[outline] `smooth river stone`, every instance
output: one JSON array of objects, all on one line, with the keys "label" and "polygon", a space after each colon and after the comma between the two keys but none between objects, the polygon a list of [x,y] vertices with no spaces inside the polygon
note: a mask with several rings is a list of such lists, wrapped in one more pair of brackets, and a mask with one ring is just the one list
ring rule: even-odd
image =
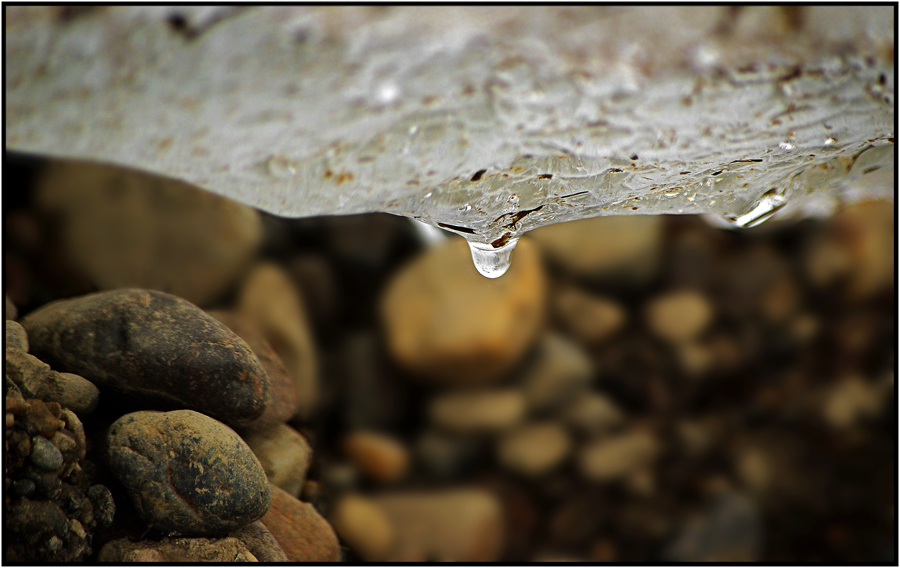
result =
[{"label": "smooth river stone", "polygon": [[246,343],[223,324],[185,300],[162,292],[134,289],[98,293],[51,303],[28,315],[21,323],[28,333],[32,353],[56,369],[83,376],[101,388],[109,387],[140,399],[151,398],[202,412],[230,424],[239,424],[261,416],[269,399],[269,380],[265,370]]},{"label": "smooth river stone", "polygon": [[138,511],[148,525],[168,534],[175,533],[191,536],[220,536],[240,528],[262,517],[269,508],[271,499],[268,481],[261,465],[245,442],[233,430],[215,420],[189,409],[169,412],[142,411],[123,416],[110,427],[108,438],[108,457],[111,470],[126,488]]}]

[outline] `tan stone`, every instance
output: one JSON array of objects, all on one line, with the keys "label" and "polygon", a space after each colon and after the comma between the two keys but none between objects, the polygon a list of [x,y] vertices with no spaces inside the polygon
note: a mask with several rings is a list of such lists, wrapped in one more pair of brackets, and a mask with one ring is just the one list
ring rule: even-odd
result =
[{"label": "tan stone", "polygon": [[461,239],[452,239],[443,245],[430,249],[396,274],[381,299],[381,314],[390,353],[398,363],[418,376],[446,384],[465,385],[484,384],[502,378],[520,359],[536,338],[543,324],[545,307],[545,279],[536,247],[527,239],[522,239],[513,254],[511,267],[505,275],[496,279],[483,278],[475,271],[467,244]]},{"label": "tan stone", "polygon": [[432,492],[418,492],[400,493],[375,497],[374,502],[384,510],[395,529],[395,543],[390,561],[408,560],[412,559],[457,562],[493,562],[498,560],[504,544],[504,524],[501,505],[491,493],[474,489],[455,489]]},{"label": "tan stone", "polygon": [[594,279],[636,284],[644,283],[657,272],[662,245],[662,218],[658,216],[608,216],[554,224],[535,230],[529,234],[551,260],[573,274]]},{"label": "tan stone", "polygon": [[441,394],[433,399],[429,407],[429,418],[435,426],[452,432],[463,433],[498,432],[514,426],[523,419],[527,406],[526,398],[523,392],[517,389],[493,389],[489,390],[466,391]]},{"label": "tan stone", "polygon": [[283,362],[295,386],[299,415],[305,418],[311,417],[319,396],[317,355],[303,302],[291,279],[279,266],[271,263],[261,263],[254,267],[243,283],[237,305],[237,312],[256,326],[265,337]]},{"label": "tan stone", "polygon": [[312,450],[303,436],[291,427],[285,424],[281,424],[269,430],[245,435],[244,440],[256,456],[263,468],[269,481],[295,497],[299,495],[312,459]]},{"label": "tan stone", "polygon": [[659,443],[655,436],[646,431],[635,430],[618,436],[602,439],[587,446],[580,452],[579,463],[582,474],[589,480],[601,482],[608,482],[622,477],[651,465],[659,452]]},{"label": "tan stone", "polygon": [[64,252],[69,261],[103,290],[134,287],[168,292],[201,306],[206,305],[220,297],[241,273],[257,251],[262,239],[262,226],[259,214],[256,210],[181,182],[123,168],[83,162],[58,161],[51,164],[38,183],[36,200],[39,208],[59,214]]},{"label": "tan stone", "polygon": [[648,303],[646,311],[647,322],[651,330],[659,337],[673,343],[685,342],[695,338],[703,332],[712,321],[714,313],[711,303],[700,293],[690,290],[683,290],[665,294],[654,299]]},{"label": "tan stone", "polygon": [[500,464],[511,471],[528,476],[540,476],[552,470],[565,460],[571,449],[571,440],[566,430],[560,424],[552,422],[523,425],[504,435],[498,443],[498,456]]},{"label": "tan stone", "polygon": [[331,514],[331,521],[341,540],[345,543],[365,561],[383,562],[388,559],[395,539],[394,528],[383,509],[370,499],[357,495],[344,495],[335,505]]},{"label": "tan stone", "polygon": [[261,520],[287,556],[289,562],[319,563],[340,561],[340,546],[336,535],[330,524],[318,513],[312,505],[300,501],[274,485],[270,485],[272,500],[272,504],[269,510]]},{"label": "tan stone", "polygon": [[370,478],[379,482],[388,483],[397,481],[405,475],[409,467],[409,452],[401,442],[387,435],[366,431],[357,431],[344,436],[343,447],[345,452],[358,469]]},{"label": "tan stone", "polygon": [[581,342],[589,344],[599,344],[611,338],[623,328],[627,321],[627,314],[622,306],[613,300],[600,296],[592,295],[570,286],[561,288],[554,296],[553,305],[555,317],[566,331]]},{"label": "tan stone", "polygon": [[851,427],[868,418],[874,418],[880,415],[883,410],[886,400],[884,390],[877,384],[872,383],[858,376],[850,376],[842,379],[833,384],[825,395],[822,407],[822,414],[826,422],[835,429],[845,429]]},{"label": "tan stone", "polygon": [[134,542],[126,538],[107,542],[99,552],[98,561],[105,563],[162,562],[166,563],[201,562],[233,563],[238,562],[259,562],[256,558],[239,539],[229,537],[221,539],[191,538],[165,538],[160,541],[144,541]]}]

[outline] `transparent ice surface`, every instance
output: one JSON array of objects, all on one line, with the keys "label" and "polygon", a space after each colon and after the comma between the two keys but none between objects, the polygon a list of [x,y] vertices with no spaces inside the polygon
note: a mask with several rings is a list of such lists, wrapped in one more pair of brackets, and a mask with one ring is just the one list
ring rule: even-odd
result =
[{"label": "transparent ice surface", "polygon": [[60,157],[110,162],[172,176],[282,216],[305,216],[382,211],[410,217],[456,232],[473,242],[498,247],[543,224],[601,215],[676,213],[702,213],[747,226],[771,215],[803,215],[832,208],[837,201],[871,194],[891,195],[894,158],[894,23],[892,6],[694,7],[680,6],[584,7],[498,6],[154,7],[6,7],[6,142],[9,149]]}]

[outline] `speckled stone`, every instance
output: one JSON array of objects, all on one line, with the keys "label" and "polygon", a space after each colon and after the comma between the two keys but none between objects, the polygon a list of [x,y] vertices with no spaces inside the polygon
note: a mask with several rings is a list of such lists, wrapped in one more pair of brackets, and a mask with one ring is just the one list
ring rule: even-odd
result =
[{"label": "speckled stone", "polygon": [[270,506],[269,485],[262,467],[248,446],[233,430],[211,418],[193,411],[181,410],[166,413],[145,411],[125,415],[111,426],[108,435],[108,457],[111,470],[125,486],[137,509],[148,525],[166,533],[200,536],[224,535],[262,517]]},{"label": "speckled stone", "polygon": [[262,414],[268,399],[269,380],[264,369],[245,342],[224,325],[185,300],[160,292],[132,289],[98,293],[51,303],[28,315],[22,322],[30,340],[32,352],[55,369],[80,375],[101,387],[109,387],[138,398],[151,398],[197,410],[228,423],[250,420]]}]

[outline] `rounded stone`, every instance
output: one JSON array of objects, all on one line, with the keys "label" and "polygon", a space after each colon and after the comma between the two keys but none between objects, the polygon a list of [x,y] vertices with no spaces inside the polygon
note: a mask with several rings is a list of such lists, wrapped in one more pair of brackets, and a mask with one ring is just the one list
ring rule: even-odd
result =
[{"label": "rounded stone", "polygon": [[432,400],[429,409],[430,420],[436,426],[447,431],[459,433],[477,433],[500,432],[518,424],[526,414],[527,400],[523,392],[517,389],[495,389],[491,390],[465,391],[442,394]]},{"label": "rounded stone", "polygon": [[315,509],[311,504],[302,502],[272,484],[272,506],[261,520],[281,547],[290,562],[314,563],[337,562],[341,557],[340,547],[337,536],[331,526]]},{"label": "rounded stone", "polygon": [[545,278],[536,247],[526,239],[520,240],[514,253],[511,266],[505,275],[494,280],[481,277],[474,268],[468,246],[463,239],[452,239],[443,245],[430,249],[396,274],[382,297],[380,309],[389,351],[398,363],[418,376],[440,383],[458,385],[485,384],[502,378],[522,357],[537,337],[543,325],[545,306]]},{"label": "rounded stone", "polygon": [[269,381],[266,372],[246,343],[224,325],[185,300],[161,292],[131,289],[103,292],[51,303],[28,315],[22,322],[29,336],[32,352],[58,370],[77,374],[103,388],[108,387],[137,398],[148,398],[197,410],[229,423],[252,420],[262,413],[268,400]]},{"label": "rounded stone", "polygon": [[30,458],[31,462],[37,467],[43,470],[50,471],[54,471],[60,468],[63,464],[64,459],[62,454],[58,448],[53,445],[50,441],[41,436],[34,436],[32,439],[32,448]]},{"label": "rounded stone", "polygon": [[342,497],[336,504],[331,515],[331,521],[337,533],[344,542],[365,561],[380,562],[386,561],[389,557],[390,550],[395,538],[394,529],[385,512],[371,500],[357,495],[349,494]]},{"label": "rounded stone", "polygon": [[522,379],[522,384],[530,409],[538,412],[557,408],[588,387],[593,376],[593,364],[585,351],[569,340],[555,333],[545,333],[538,345],[537,354],[529,366]]},{"label": "rounded stone", "polygon": [[569,435],[561,425],[553,422],[524,425],[504,435],[498,443],[498,454],[499,462],[509,470],[527,476],[538,476],[549,472],[561,463],[569,454],[572,445]]},{"label": "rounded stone", "polygon": [[383,434],[367,431],[355,431],[344,437],[343,442],[344,451],[357,467],[361,471],[373,480],[383,483],[389,483],[397,481],[405,475],[408,469],[410,460],[408,451],[404,445],[394,438]]},{"label": "rounded stone", "polygon": [[674,343],[681,343],[689,341],[700,335],[712,321],[714,313],[713,307],[707,298],[698,292],[690,290],[684,290],[665,294],[650,301],[646,310],[647,323],[654,334],[667,341]]},{"label": "rounded stone", "polygon": [[312,449],[304,437],[294,429],[284,423],[264,432],[258,432],[244,436],[245,441],[260,462],[270,482],[294,496],[298,496],[305,480],[307,472],[312,460]]},{"label": "rounded stone", "polygon": [[627,323],[627,313],[621,305],[611,299],[586,293],[576,288],[567,286],[562,288],[554,295],[553,302],[554,314],[564,329],[573,337],[586,344],[593,345],[600,344],[616,335]]},{"label": "rounded stone", "polygon": [[262,226],[259,213],[254,209],[191,186],[183,182],[107,165],[55,161],[46,171],[38,186],[36,200],[40,209],[58,214],[64,255],[71,264],[103,290],[131,287],[153,289],[173,294],[200,305],[205,305],[219,298],[241,273],[258,249],[262,239]]},{"label": "rounded stone", "polygon": [[613,284],[644,284],[658,271],[663,242],[662,235],[663,224],[661,216],[635,216],[607,216],[550,225],[534,230],[530,235],[550,260],[574,275]]},{"label": "rounded stone", "polygon": [[221,539],[191,538],[165,538],[160,541],[144,541],[134,542],[126,538],[108,542],[100,549],[98,562],[124,563],[147,562],[180,563],[194,563],[207,562],[230,563],[259,562],[257,558],[249,551],[244,543],[238,539],[229,537]]},{"label": "rounded stone", "polygon": [[579,457],[581,473],[589,480],[600,482],[606,482],[621,478],[651,465],[660,451],[659,442],[651,433],[636,430],[615,437],[605,438],[590,444],[582,449]]},{"label": "rounded stone", "polygon": [[505,538],[503,511],[501,503],[492,493],[477,489],[447,489],[430,492],[407,492],[383,495],[373,499],[374,503],[384,512],[395,529],[395,541],[389,561],[417,559],[419,563],[429,560],[455,562],[496,562],[502,552]]},{"label": "rounded stone", "polygon": [[5,322],[5,349],[14,349],[27,352],[28,350],[28,339],[24,328],[18,323],[9,318]]},{"label": "rounded stone", "polygon": [[126,488],[138,511],[148,525],[163,532],[200,536],[212,536],[226,534],[262,517],[270,506],[270,489],[264,470],[248,446],[233,430],[211,418],[189,409],[164,413],[145,411],[125,415],[111,426],[108,435],[108,457],[111,470]]},{"label": "rounded stone", "polygon": [[281,266],[271,263],[260,263],[251,269],[241,286],[237,302],[237,312],[260,331],[279,357],[293,382],[298,412],[301,417],[309,418],[315,409],[319,398],[318,361],[314,338],[309,323],[305,306],[295,284]]}]

